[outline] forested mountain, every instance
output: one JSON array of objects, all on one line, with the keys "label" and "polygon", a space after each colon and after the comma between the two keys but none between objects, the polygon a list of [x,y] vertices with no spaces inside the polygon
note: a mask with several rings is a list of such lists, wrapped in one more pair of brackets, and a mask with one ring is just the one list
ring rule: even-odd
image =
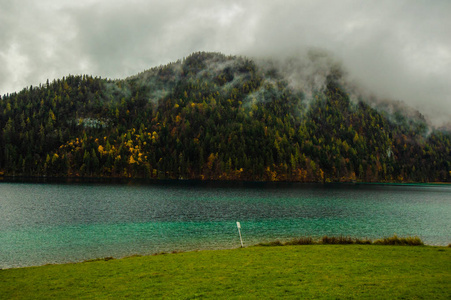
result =
[{"label": "forested mountain", "polygon": [[154,68],[123,80],[109,80],[88,76],[70,76],[5,96],[0,99],[0,174],[11,176],[130,177],[181,179],[248,180],[319,182],[337,181],[420,182],[451,181],[451,133],[444,131],[431,131],[422,115],[408,116],[401,110],[378,108],[367,99],[354,99],[345,85],[339,68],[331,68],[321,73],[322,83],[307,85],[309,77],[296,87],[296,77],[288,76],[282,67],[269,63],[263,65],[247,58],[200,52],[174,63]]}]

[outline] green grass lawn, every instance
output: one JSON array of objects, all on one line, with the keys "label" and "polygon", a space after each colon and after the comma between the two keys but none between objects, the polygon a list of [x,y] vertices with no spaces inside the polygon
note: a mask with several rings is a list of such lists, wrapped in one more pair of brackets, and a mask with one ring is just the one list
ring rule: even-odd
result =
[{"label": "green grass lawn", "polygon": [[393,299],[451,299],[451,248],[443,247],[415,246],[340,245],[307,245],[301,246],[266,247],[252,247],[240,249],[192,252],[141,257],[132,257],[123,259],[15,269],[0,270],[0,299],[36,299],[65,298],[69,299],[92,298],[107,298],[112,299],[129,297],[134,298],[192,299],[197,298],[227,299],[240,298],[248,299],[305,298],[317,298],[344,299],[348,298]]}]

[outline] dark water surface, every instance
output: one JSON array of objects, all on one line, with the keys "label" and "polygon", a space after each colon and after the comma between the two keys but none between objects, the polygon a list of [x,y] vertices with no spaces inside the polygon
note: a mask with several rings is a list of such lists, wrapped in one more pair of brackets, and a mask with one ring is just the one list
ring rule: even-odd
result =
[{"label": "dark water surface", "polygon": [[343,235],[364,238],[379,238],[393,235],[404,236],[418,236],[426,243],[432,245],[448,245],[451,241],[451,186],[336,185],[274,184],[223,184],[180,182],[151,184],[104,184],[82,183],[73,184],[23,183],[0,183],[0,268],[5,268],[79,261],[107,256],[120,257],[136,254],[149,254],[165,251],[228,248],[238,247],[240,243],[235,221],[240,221],[245,245],[251,245],[259,242],[303,236]]}]

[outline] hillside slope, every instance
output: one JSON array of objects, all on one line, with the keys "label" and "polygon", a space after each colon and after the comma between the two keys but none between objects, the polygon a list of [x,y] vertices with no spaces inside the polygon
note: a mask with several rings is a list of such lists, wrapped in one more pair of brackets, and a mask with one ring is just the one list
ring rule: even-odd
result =
[{"label": "hillside slope", "polygon": [[[127,79],[114,81],[88,76],[70,76],[36,87],[30,87],[18,93],[3,96],[0,100],[0,174],[32,176],[130,177],[183,179],[249,180],[319,182],[336,181],[422,182],[451,181],[451,133],[442,131],[431,131],[421,114],[409,117],[401,110],[378,109],[367,99],[350,97],[340,67],[316,70],[312,77],[287,76],[286,67],[272,63],[261,64],[247,58],[200,52],[171,64],[154,68]],[[298,64],[301,71],[305,64]],[[296,86],[296,80],[304,80]]]}]

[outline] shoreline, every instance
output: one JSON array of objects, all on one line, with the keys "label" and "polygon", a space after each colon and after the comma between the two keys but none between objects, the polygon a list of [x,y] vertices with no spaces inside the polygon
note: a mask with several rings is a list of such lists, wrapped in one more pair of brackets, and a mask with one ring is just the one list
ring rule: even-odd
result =
[{"label": "shoreline", "polygon": [[186,253],[205,252],[226,251],[259,247],[274,247],[297,246],[328,246],[332,245],[355,246],[374,246],[403,247],[425,247],[441,249],[442,248],[451,248],[451,242],[447,246],[441,245],[432,245],[424,244],[422,240],[417,237],[400,237],[393,235],[395,236],[371,240],[365,238],[361,239],[343,236],[324,236],[320,238],[304,237],[287,239],[285,240],[276,240],[268,242],[262,242],[248,246],[240,247],[210,249],[180,250],[165,251],[148,254],[134,254],[117,257],[109,256],[99,257],[76,261],[72,261],[57,263],[46,263],[38,265],[34,265],[15,267],[0,268],[0,270],[10,270],[17,269],[36,268],[50,266],[80,264],[101,261],[120,260],[137,257],[149,257],[163,255]]},{"label": "shoreline", "polygon": [[132,183],[151,184],[179,183],[198,184],[251,184],[262,185],[269,184],[301,184],[299,185],[317,184],[326,186],[329,185],[368,185],[409,186],[444,186],[451,185],[451,182],[399,182],[395,181],[389,182],[366,182],[362,181],[342,182],[337,181],[333,182],[313,181],[309,182],[295,181],[263,181],[241,180],[221,180],[209,179],[205,180],[199,179],[163,179],[141,178],[117,177],[59,177],[37,176],[0,176],[0,183],[4,182],[9,183],[17,182],[22,183],[61,183],[70,184],[83,183],[128,184]]}]

